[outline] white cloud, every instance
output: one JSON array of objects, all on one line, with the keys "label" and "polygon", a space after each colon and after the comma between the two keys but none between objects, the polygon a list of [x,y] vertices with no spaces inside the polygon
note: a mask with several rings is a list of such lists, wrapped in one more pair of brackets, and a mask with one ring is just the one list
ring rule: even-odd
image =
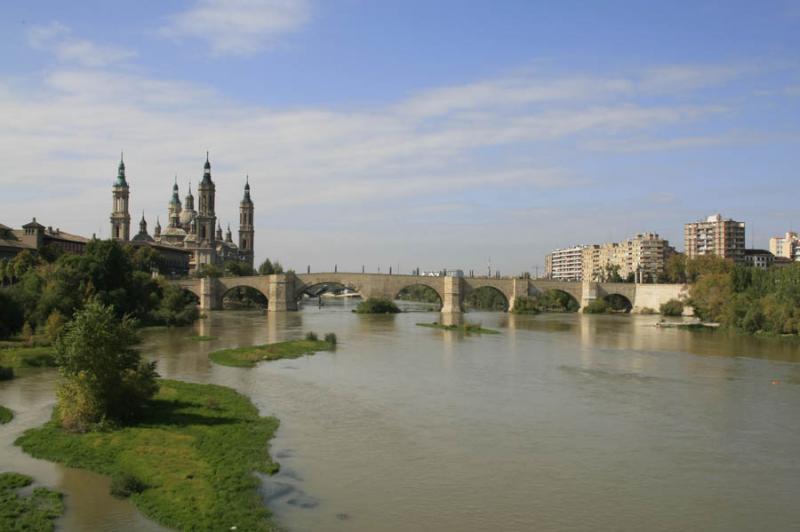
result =
[{"label": "white cloud", "polygon": [[32,27],[28,33],[28,40],[30,45],[35,48],[52,52],[60,61],[74,63],[88,67],[104,67],[130,59],[136,56],[135,52],[120,47],[96,44],[87,40],[78,39],[71,36],[71,29],[56,21],[48,25]]},{"label": "white cloud", "polygon": [[278,38],[302,27],[311,19],[311,8],[309,0],[198,0],[191,8],[172,17],[168,24],[161,28],[161,34],[172,39],[192,38],[207,41],[214,55],[250,55],[275,44]]}]

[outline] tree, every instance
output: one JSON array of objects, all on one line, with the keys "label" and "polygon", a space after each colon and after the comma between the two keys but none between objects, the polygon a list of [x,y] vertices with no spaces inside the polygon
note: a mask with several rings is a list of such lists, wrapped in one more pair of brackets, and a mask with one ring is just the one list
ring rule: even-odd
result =
[{"label": "tree", "polygon": [[215,278],[222,277],[224,272],[218,267],[214,265],[210,264],[201,264],[196,270],[193,276],[196,278]]},{"label": "tree", "polygon": [[226,275],[233,276],[250,276],[255,274],[254,270],[248,263],[239,261],[227,261],[224,265],[224,271]]},{"label": "tree", "polygon": [[157,391],[155,362],[143,362],[134,347],[138,341],[135,320],[126,316],[121,319],[117,317],[112,307],[93,300],[75,315],[74,319],[66,325],[55,345],[61,377],[57,392],[58,400],[58,417],[63,427],[69,430],[86,431],[95,423],[105,420],[124,422],[133,420],[140,414],[146,403]]},{"label": "tree", "polygon": [[277,260],[273,262],[268,258],[261,263],[258,269],[258,273],[261,275],[265,275],[280,274],[284,272],[282,265]]},{"label": "tree", "polygon": [[687,282],[687,264],[686,266],[687,259],[685,254],[681,253],[672,254],[667,261],[665,267],[665,272],[666,280],[671,283],[680,283],[682,284]]},{"label": "tree", "polygon": [[4,289],[0,289],[0,339],[7,339],[21,329],[24,322],[24,312],[22,307],[12,296],[9,292]]}]

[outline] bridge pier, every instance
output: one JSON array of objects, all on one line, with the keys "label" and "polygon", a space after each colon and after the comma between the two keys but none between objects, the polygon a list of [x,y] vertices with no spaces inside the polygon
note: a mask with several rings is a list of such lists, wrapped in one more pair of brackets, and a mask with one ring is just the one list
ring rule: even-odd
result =
[{"label": "bridge pier", "polygon": [[444,314],[453,314],[463,312],[463,301],[462,296],[463,292],[462,287],[462,277],[452,277],[448,276],[443,278],[443,288],[442,307],[441,312]]},{"label": "bridge pier", "polygon": [[222,305],[219,282],[216,278],[207,277],[200,279],[200,310],[220,310]]},{"label": "bridge pier", "polygon": [[267,287],[268,309],[269,312],[277,312],[294,311],[298,310],[297,302],[295,299],[295,288],[296,276],[292,273],[271,275],[270,274]]}]

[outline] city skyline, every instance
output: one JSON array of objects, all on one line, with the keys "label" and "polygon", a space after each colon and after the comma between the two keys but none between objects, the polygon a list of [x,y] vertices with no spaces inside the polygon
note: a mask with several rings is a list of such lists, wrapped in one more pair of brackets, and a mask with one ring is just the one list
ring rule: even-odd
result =
[{"label": "city skyline", "polygon": [[[401,271],[447,267],[482,270],[488,260],[505,274],[533,270],[550,250],[574,244],[620,241],[642,232],[657,232],[681,250],[684,224],[718,212],[747,224],[747,247],[767,248],[768,239],[800,226],[790,189],[797,177],[800,98],[800,69],[794,56],[800,40],[800,11],[789,2],[749,4],[725,2],[680,3],[658,9],[639,2],[618,2],[583,8],[526,3],[414,3],[370,5],[358,2],[229,2],[224,6],[211,0],[173,5],[154,3],[121,5],[110,13],[101,2],[69,6],[46,1],[3,7],[1,49],[6,60],[0,68],[0,111],[7,121],[0,134],[5,170],[0,176],[0,223],[19,228],[33,217],[73,233],[108,237],[109,194],[120,151],[124,149],[135,222],[143,209],[151,226],[167,206],[176,172],[181,190],[201,179],[204,151],[210,150],[220,197],[238,197],[246,174],[255,188],[258,263],[268,256],[294,268],[361,270],[400,265]],[[221,224],[239,220],[234,203],[218,207]]]}]

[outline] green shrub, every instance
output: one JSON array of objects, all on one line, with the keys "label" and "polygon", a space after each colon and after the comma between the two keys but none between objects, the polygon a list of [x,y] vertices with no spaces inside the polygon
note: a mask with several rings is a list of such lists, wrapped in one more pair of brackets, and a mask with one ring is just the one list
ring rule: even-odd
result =
[{"label": "green shrub", "polygon": [[516,314],[539,314],[541,311],[538,302],[535,298],[524,296],[518,297],[514,300],[514,306],[512,312]]},{"label": "green shrub", "polygon": [[126,498],[134,494],[143,492],[147,487],[144,483],[133,475],[129,474],[119,474],[113,476],[110,488],[110,494],[115,497],[120,498]]},{"label": "green shrub", "polygon": [[318,337],[316,333],[312,332],[308,332],[305,336],[305,339],[309,341],[318,341]]},{"label": "green shrub", "polygon": [[648,307],[644,307],[640,309],[639,313],[645,315],[652,315],[657,314],[656,310],[652,308]]},{"label": "green shrub", "polygon": [[385,298],[368,298],[357,305],[359,306],[353,311],[360,314],[387,314],[400,313],[401,311],[392,300]]},{"label": "green shrub", "polygon": [[54,310],[49,316],[45,324],[45,335],[50,343],[54,343],[64,327],[66,321],[63,316],[58,310]]},{"label": "green shrub", "polygon": [[0,339],[6,339],[19,331],[23,324],[24,320],[24,312],[22,307],[9,293],[4,290],[0,290]]},{"label": "green shrub", "polygon": [[324,337],[324,341],[327,343],[335,346],[337,343],[337,338],[336,334],[331,332],[332,333],[327,333]]},{"label": "green shrub", "polygon": [[664,316],[682,316],[684,308],[684,303],[677,299],[671,299],[666,302],[660,305],[660,313]]},{"label": "green shrub", "polygon": [[595,299],[583,308],[583,312],[589,314],[600,314],[607,313],[611,311],[611,307],[608,302],[603,299]]},{"label": "green shrub", "polygon": [[7,423],[13,419],[13,412],[4,406],[0,405],[0,424],[4,424]]}]

